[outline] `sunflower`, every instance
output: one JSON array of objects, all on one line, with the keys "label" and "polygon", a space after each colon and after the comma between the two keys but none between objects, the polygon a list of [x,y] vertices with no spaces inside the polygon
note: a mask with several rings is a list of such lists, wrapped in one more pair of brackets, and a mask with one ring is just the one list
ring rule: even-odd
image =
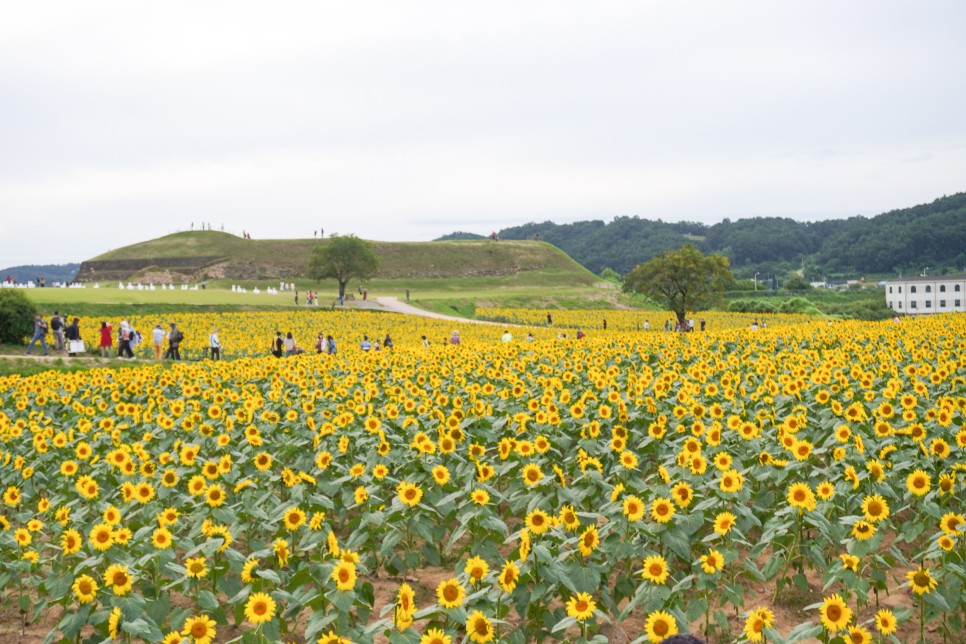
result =
[{"label": "sunflower", "polygon": [[966,529],[966,518],[964,515],[955,513],[945,513],[940,520],[940,527],[943,532],[949,535],[961,535]]},{"label": "sunflower", "polygon": [[708,555],[702,555],[700,559],[703,572],[707,574],[715,574],[723,568],[724,564],[724,557],[720,552],[714,549],[709,549]]},{"label": "sunflower", "polygon": [[876,627],[879,633],[884,636],[889,636],[896,632],[898,625],[898,621],[893,612],[888,609],[881,609],[876,613],[875,618]]},{"label": "sunflower", "polygon": [[860,541],[864,541],[869,539],[875,535],[876,530],[874,525],[861,519],[856,521],[852,528],[852,535]]},{"label": "sunflower", "polygon": [[185,637],[190,639],[191,644],[210,644],[216,635],[216,621],[205,615],[200,615],[187,618],[182,629],[181,634]]},{"label": "sunflower", "polygon": [[762,642],[764,638],[763,633],[764,630],[773,626],[774,622],[774,615],[770,609],[763,607],[750,611],[744,626],[744,632],[749,641],[754,642]]},{"label": "sunflower", "polygon": [[567,529],[573,531],[579,528],[580,524],[579,517],[574,507],[569,505],[565,505],[561,509],[559,520]]},{"label": "sunflower", "polygon": [[118,638],[122,615],[120,607],[114,607],[112,610],[108,620],[108,632],[111,639],[114,640]]},{"label": "sunflower", "polygon": [[525,465],[522,472],[522,479],[525,485],[529,487],[535,486],[543,480],[544,476],[539,466],[533,463]]},{"label": "sunflower", "polygon": [[661,523],[669,523],[675,514],[674,506],[670,499],[659,497],[652,502],[651,509],[651,515],[653,519]]},{"label": "sunflower", "polygon": [[355,585],[357,576],[355,564],[341,559],[334,567],[331,574],[331,579],[336,582],[337,589],[341,591],[347,591],[352,589]]},{"label": "sunflower", "polygon": [[824,628],[831,633],[835,633],[843,630],[848,626],[852,618],[852,611],[846,604],[838,593],[824,599],[820,608],[821,622]]},{"label": "sunflower", "polygon": [[169,548],[172,544],[172,535],[170,531],[163,527],[159,527],[152,533],[152,543],[155,548],[159,550]]},{"label": "sunflower", "polygon": [[814,494],[808,484],[802,482],[792,483],[787,492],[787,502],[791,507],[799,509],[800,512],[816,510],[816,502]]},{"label": "sunflower", "polygon": [[714,532],[719,535],[723,536],[729,533],[734,526],[737,518],[732,512],[720,512],[715,518],[713,526]]},{"label": "sunflower", "polygon": [[658,610],[649,614],[646,620],[644,628],[650,644],[660,644],[664,639],[679,633],[676,621],[672,615],[664,611]]},{"label": "sunflower", "polygon": [[85,574],[75,579],[71,587],[77,599],[81,604],[90,603],[94,601],[98,587],[96,581],[91,577]]},{"label": "sunflower", "polygon": [[538,536],[548,530],[551,524],[550,517],[543,510],[536,508],[527,514],[525,521],[528,530]]},{"label": "sunflower", "polygon": [[913,590],[916,595],[930,594],[936,588],[938,584],[937,580],[933,578],[929,570],[920,566],[917,570],[908,572],[906,576]]},{"label": "sunflower", "polygon": [[589,593],[579,592],[570,598],[566,604],[567,615],[581,622],[593,616],[593,614],[596,608],[596,604]]},{"label": "sunflower", "polygon": [[200,579],[206,576],[208,572],[204,555],[193,558],[188,558],[185,562],[186,576],[190,578]]},{"label": "sunflower", "polygon": [[848,634],[845,638],[846,644],[870,644],[872,641],[871,633],[865,628],[857,625],[849,628]]},{"label": "sunflower", "polygon": [[445,608],[456,608],[462,605],[465,597],[465,589],[456,578],[451,578],[439,583],[436,589],[436,593],[439,605]]},{"label": "sunflower", "polygon": [[466,630],[469,635],[471,641],[481,644],[486,644],[494,639],[494,630],[490,621],[481,611],[475,610],[467,617],[466,626]]},{"label": "sunflower", "polygon": [[397,492],[400,502],[407,506],[412,507],[418,505],[422,497],[423,492],[417,485],[403,481],[397,487]]},{"label": "sunflower", "polygon": [[122,596],[132,589],[133,578],[128,573],[128,567],[118,564],[114,564],[109,567],[104,575],[104,581],[105,585],[110,587],[112,591],[115,595]]},{"label": "sunflower", "polygon": [[430,628],[419,640],[419,644],[451,644],[452,640],[451,636],[445,634],[443,630],[434,628]]},{"label": "sunflower", "polygon": [[64,531],[61,537],[62,554],[67,555],[74,554],[80,550],[82,543],[82,537],[75,529],[69,529]]},{"label": "sunflower", "polygon": [[580,536],[579,545],[579,550],[583,556],[588,556],[600,545],[600,538],[596,526],[591,525],[586,528]]},{"label": "sunflower", "polygon": [[643,518],[645,511],[645,506],[642,500],[638,497],[634,495],[628,495],[623,500],[622,505],[624,514],[628,521],[634,522],[639,521]]},{"label": "sunflower", "polygon": [[93,548],[99,551],[106,551],[114,543],[113,536],[112,526],[106,523],[99,523],[93,527],[89,535],[89,540]]},{"label": "sunflower", "polygon": [[908,475],[906,482],[907,490],[913,495],[921,497],[928,493],[931,488],[931,477],[921,469],[917,469]]},{"label": "sunflower", "polygon": [[246,619],[251,623],[256,625],[269,621],[274,617],[276,608],[276,603],[268,594],[259,592],[251,595],[248,599],[245,605],[244,611]]},{"label": "sunflower", "polygon": [[436,484],[442,486],[449,482],[451,476],[449,470],[443,465],[438,465],[432,469],[432,475]]},{"label": "sunflower", "polygon": [[464,567],[464,571],[468,576],[471,583],[475,583],[479,581],[489,573],[489,567],[486,561],[480,557],[474,556],[469,559]]},{"label": "sunflower", "polygon": [[835,490],[834,485],[829,481],[823,481],[816,486],[816,492],[815,492],[819,499],[826,501],[830,500],[834,496]]},{"label": "sunflower", "polygon": [[845,554],[841,554],[839,557],[842,563],[844,569],[850,570],[854,572],[858,572],[858,565],[860,562],[860,558],[856,556],[847,553]]},{"label": "sunflower", "polygon": [[283,515],[284,526],[287,530],[294,531],[306,522],[306,513],[298,507],[293,507],[285,511]]},{"label": "sunflower", "polygon": [[223,505],[226,499],[226,495],[223,487],[219,484],[212,484],[206,488],[204,492],[206,503],[211,507],[219,507]]},{"label": "sunflower", "polygon": [[686,508],[693,501],[693,490],[687,483],[681,482],[673,486],[670,494],[679,507]]},{"label": "sunflower", "polygon": [[665,583],[669,575],[668,565],[666,559],[659,555],[645,557],[643,564],[642,577],[654,584],[661,585]]},{"label": "sunflower", "polygon": [[720,489],[724,492],[729,493],[733,493],[741,490],[743,486],[743,475],[735,469],[730,469],[723,472],[719,485]]},{"label": "sunflower", "polygon": [[874,494],[865,497],[861,505],[864,516],[869,522],[874,523],[881,521],[889,517],[890,511],[887,501],[880,495]]},{"label": "sunflower", "polygon": [[475,488],[471,493],[470,497],[474,504],[482,506],[487,504],[490,499],[489,495],[487,491],[481,488]]},{"label": "sunflower", "polygon": [[499,573],[499,584],[502,590],[507,593],[512,593],[515,588],[521,572],[515,562],[507,560]]}]

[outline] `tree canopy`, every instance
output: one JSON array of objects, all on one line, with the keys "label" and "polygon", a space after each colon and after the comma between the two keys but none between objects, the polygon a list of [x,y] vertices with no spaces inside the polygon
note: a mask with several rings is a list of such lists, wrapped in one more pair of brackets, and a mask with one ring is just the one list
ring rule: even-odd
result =
[{"label": "tree canopy", "polygon": [[343,236],[334,235],[313,249],[309,267],[309,274],[311,278],[320,280],[332,278],[337,280],[340,297],[344,297],[346,285],[353,278],[366,279],[372,277],[378,269],[379,260],[371,243],[351,235]]},{"label": "tree canopy", "polygon": [[713,304],[733,280],[727,257],[720,255],[704,255],[692,245],[688,244],[675,251],[667,251],[636,267],[625,277],[624,290],[642,293],[662,303],[675,313],[679,323],[684,323],[688,311],[695,311]]},{"label": "tree canopy", "polygon": [[33,324],[34,308],[27,296],[19,289],[0,289],[0,343],[18,344],[33,333]]}]

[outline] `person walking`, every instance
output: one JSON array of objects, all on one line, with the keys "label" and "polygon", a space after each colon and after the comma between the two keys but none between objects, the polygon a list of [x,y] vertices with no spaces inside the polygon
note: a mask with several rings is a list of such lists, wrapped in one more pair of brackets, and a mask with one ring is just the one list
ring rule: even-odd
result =
[{"label": "person walking", "polygon": [[102,358],[108,358],[113,357],[113,328],[108,321],[102,321],[100,329],[100,338],[99,347]]},{"label": "person walking", "polygon": [[131,347],[132,337],[131,329],[127,321],[122,321],[119,328],[118,337],[118,357],[122,359],[126,357],[133,359],[134,357]]},{"label": "person walking", "polygon": [[328,334],[326,341],[327,353],[333,355],[337,353],[336,343],[332,336]]},{"label": "person walking", "polygon": [[75,317],[71,325],[67,326],[64,330],[63,333],[68,343],[67,348],[69,357],[75,357],[78,351],[83,351],[83,344],[79,328],[79,318]]},{"label": "person walking", "polygon": [[182,332],[177,328],[176,323],[169,323],[170,329],[167,335],[168,343],[168,349],[164,356],[165,359],[172,359],[177,361],[181,361],[181,357],[179,348],[184,336]]},{"label": "person walking", "polygon": [[46,335],[48,331],[48,324],[44,321],[39,313],[35,313],[34,320],[34,333],[26,351],[26,355],[31,355],[33,346],[39,341],[43,350],[43,355],[48,357],[49,353],[46,341]]},{"label": "person walking", "polygon": [[367,335],[364,335],[363,339],[360,345],[361,351],[368,352],[372,349],[372,345]]},{"label": "person walking", "polygon": [[65,350],[65,320],[61,318],[58,311],[55,311],[49,325],[51,331],[55,341],[55,350],[60,351]]},{"label": "person walking", "polygon": [[384,348],[388,349],[392,349],[394,345],[389,333],[387,332],[384,340],[383,343]]},{"label": "person walking", "polygon": [[220,360],[221,344],[218,335],[218,328],[213,328],[209,337],[209,344],[212,360]]},{"label": "person walking", "polygon": [[161,360],[163,355],[163,345],[166,335],[162,325],[159,322],[152,331],[152,338],[154,353],[154,360]]}]

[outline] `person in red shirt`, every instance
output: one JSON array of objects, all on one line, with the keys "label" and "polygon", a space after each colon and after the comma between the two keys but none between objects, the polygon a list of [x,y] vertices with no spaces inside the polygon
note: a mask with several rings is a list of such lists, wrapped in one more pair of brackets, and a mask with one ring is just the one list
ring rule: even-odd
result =
[{"label": "person in red shirt", "polygon": [[113,339],[113,327],[106,321],[102,321],[100,329],[100,341],[99,346],[102,357],[112,357]]}]

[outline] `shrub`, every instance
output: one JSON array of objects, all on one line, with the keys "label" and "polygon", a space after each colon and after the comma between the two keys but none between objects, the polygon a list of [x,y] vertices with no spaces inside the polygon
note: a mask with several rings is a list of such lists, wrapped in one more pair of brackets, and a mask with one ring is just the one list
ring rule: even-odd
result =
[{"label": "shrub", "polygon": [[15,289],[0,289],[0,343],[13,344],[21,344],[26,337],[32,335],[34,308],[30,301],[22,291]]}]

